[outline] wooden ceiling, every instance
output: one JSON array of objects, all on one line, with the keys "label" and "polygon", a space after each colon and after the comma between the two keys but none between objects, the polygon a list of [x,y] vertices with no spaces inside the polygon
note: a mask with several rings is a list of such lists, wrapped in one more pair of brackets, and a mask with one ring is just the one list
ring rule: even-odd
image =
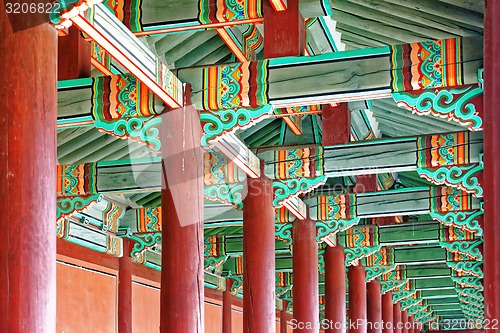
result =
[{"label": "wooden ceiling", "polygon": [[[308,52],[312,55],[343,50],[343,47],[353,50],[452,37],[483,36],[483,1],[467,0],[331,0],[333,29],[325,24],[329,19],[309,21],[308,40]],[[376,229],[378,240],[374,253],[385,247],[393,250],[393,262],[404,273],[392,276],[389,269],[384,276],[386,288],[395,288],[395,294],[400,295],[405,308],[435,318],[467,318],[469,309],[464,310],[464,297],[457,292],[457,280],[461,275],[449,265],[449,253],[443,245],[447,228],[427,214],[411,214],[399,218],[399,224]],[[112,181],[95,206],[87,211],[74,214],[64,220],[69,231],[65,238],[101,251],[109,251],[106,247],[108,230],[103,227],[111,206],[123,208],[116,216],[117,227],[114,234],[120,237],[129,236],[147,249],[137,261],[159,270],[161,243],[148,240],[145,232],[137,229],[137,222],[147,214],[152,225],[148,232],[158,232],[157,209],[161,204],[159,173],[152,170],[145,179],[157,185],[147,188],[128,189],[124,184],[139,183],[138,177],[131,181],[121,165]],[[351,130],[353,140],[369,140],[377,138],[394,138],[439,133],[463,131],[468,129],[455,122],[430,115],[417,115],[397,106],[393,98],[368,101],[362,105],[352,105],[353,124]],[[146,158],[154,162],[158,158],[143,144],[104,133],[92,126],[60,126],[58,133],[58,161],[66,165],[99,162],[106,167]],[[139,38],[172,69],[235,62],[235,56],[216,31],[210,30],[159,34]],[[242,282],[237,259],[242,255],[242,213],[229,205],[206,199],[205,235],[208,246],[214,242],[223,243],[223,252],[206,265],[206,284],[217,288],[224,277],[229,276]],[[235,133],[245,144],[256,152],[281,145],[321,145],[321,116],[309,115],[302,118],[304,132],[302,136],[293,135],[281,117],[272,117]],[[435,186],[418,175],[416,170],[383,176],[391,179],[386,190]],[[292,271],[290,243],[278,237],[276,241],[277,273],[281,278]],[[61,125],[68,116],[68,110],[75,110],[75,101],[85,100],[84,95],[68,96],[64,89],[60,89],[58,119]],[[281,299],[293,300],[290,280],[276,287]],[[347,192],[354,184],[354,176],[328,180],[340,184]],[[360,226],[373,227],[374,219],[361,219]],[[144,6],[154,8],[157,0],[143,0]],[[237,282],[233,288],[235,293],[241,296],[241,290]],[[124,71],[120,65],[114,61],[114,71]],[[475,282],[478,289],[482,288],[479,277]],[[324,292],[320,274],[320,296]],[[478,297],[478,304],[482,304],[480,291]],[[259,48],[257,59],[263,57]],[[368,254],[361,259],[366,264]],[[325,30],[330,34],[330,38],[325,37]],[[339,237],[347,237],[345,232]]]}]

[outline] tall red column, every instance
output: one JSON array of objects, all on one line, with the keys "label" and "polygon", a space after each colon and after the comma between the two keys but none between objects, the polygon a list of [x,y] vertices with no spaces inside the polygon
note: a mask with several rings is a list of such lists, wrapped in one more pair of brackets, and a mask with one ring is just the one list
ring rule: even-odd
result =
[{"label": "tall red column", "polygon": [[126,237],[123,241],[124,255],[119,260],[118,285],[118,331],[121,333],[132,333],[132,261],[130,255],[131,250],[130,247],[130,241]]},{"label": "tall red column", "polygon": [[288,302],[287,301],[283,301],[283,308],[280,312],[280,333],[287,333],[288,325],[288,315],[286,310]]},{"label": "tall red column", "polygon": [[[318,251],[316,239],[316,223],[308,218],[304,220],[294,220],[293,225],[292,239],[293,241],[293,316],[299,327],[298,332],[319,332],[319,328],[316,324],[319,320],[319,289],[318,278]],[[304,328],[300,329],[301,324]]]},{"label": "tall red column", "polygon": [[268,59],[272,58],[288,56],[297,56],[304,55],[306,42],[306,35],[305,22],[299,10],[299,0],[287,0],[287,9],[284,11],[275,11],[268,0],[263,1],[264,11],[264,35],[267,36],[264,40],[264,58]]},{"label": "tall red column", "polygon": [[[337,245],[334,247],[327,247],[324,258],[325,264],[325,279],[324,283],[325,293],[325,318],[329,324],[324,332],[329,333],[346,333],[346,326],[344,325],[346,318],[346,286],[345,281],[346,277],[345,256],[343,246]],[[350,111],[347,103],[342,103],[337,106],[325,105],[322,106],[322,146],[329,146],[337,144],[343,144],[349,142],[351,121],[350,118]]]},{"label": "tall red column", "polygon": [[264,175],[263,169],[260,178],[254,179],[248,179],[248,193],[244,200],[243,217],[243,300],[244,307],[243,312],[244,317],[242,330],[246,333],[266,333],[275,331],[275,235],[272,181]]},{"label": "tall red column", "polygon": [[56,88],[57,34],[54,28],[48,24],[46,15],[6,13],[6,1],[0,0],[0,84],[0,122],[2,129],[0,136],[0,182],[1,210],[0,226],[3,236],[0,246],[0,320],[3,332],[56,332],[56,239],[55,235],[56,219],[56,130],[57,92]]},{"label": "tall red column", "polygon": [[500,64],[498,60],[498,56],[500,49],[500,22],[498,18],[500,14],[500,1],[487,0],[485,6],[484,37],[484,111],[483,115],[484,133],[484,166],[483,177],[486,181],[482,184],[484,192],[484,221],[490,221],[484,224],[484,262],[483,266],[484,272],[484,290],[483,294],[485,299],[484,306],[485,318],[491,321],[500,319],[500,244],[499,240],[500,230],[500,224],[496,223],[500,212],[500,178],[497,173],[500,168],[500,157],[498,153],[500,149],[500,115],[497,111],[500,100],[499,94],[500,88]]},{"label": "tall red column", "polygon": [[392,301],[392,292],[388,292],[382,295],[382,312],[383,328],[382,333],[393,333],[394,331],[394,309]]},{"label": "tall red column", "polygon": [[413,316],[409,316],[410,328],[409,333],[416,333],[416,326]]},{"label": "tall red column", "polygon": [[203,217],[203,150],[200,146],[202,132],[198,111],[190,106],[182,109],[165,112],[162,116],[161,141],[162,145],[163,180],[162,197],[162,255],[160,332],[204,332],[204,296]]},{"label": "tall red column", "polygon": [[329,321],[324,333],[346,333],[346,328],[345,324],[346,316],[346,279],[345,258],[344,247],[337,245],[334,247],[327,247],[324,257],[325,265],[325,275],[324,279],[325,291],[325,318]]},{"label": "tall red column", "polygon": [[231,333],[232,331],[232,298],[231,289],[233,284],[233,280],[229,278],[226,278],[226,289],[223,293],[223,300],[222,329],[222,333]]},{"label": "tall red column", "polygon": [[367,333],[367,327],[366,323],[367,319],[367,304],[366,281],[366,275],[364,267],[360,265],[356,266],[350,266],[348,270],[348,277],[349,283],[348,292],[349,302],[348,315],[350,323],[353,323],[353,326],[350,326],[349,333]]},{"label": "tall red column", "polygon": [[91,52],[90,43],[85,40],[77,27],[72,26],[68,29],[69,33],[67,36],[62,36],[58,38],[58,80],[65,80],[90,77],[91,75]]},{"label": "tall red column", "polygon": [[398,302],[393,305],[393,319],[394,329],[394,333],[402,333],[402,330],[401,325],[402,321],[401,304]]},{"label": "tall red column", "polygon": [[382,302],[381,285],[380,280],[376,279],[371,281],[367,284],[367,313],[368,327],[367,329],[368,333],[382,333]]},{"label": "tall red column", "polygon": [[409,321],[408,314],[406,310],[402,310],[404,311],[401,311],[401,315],[402,329],[402,333],[409,333],[408,322]]}]

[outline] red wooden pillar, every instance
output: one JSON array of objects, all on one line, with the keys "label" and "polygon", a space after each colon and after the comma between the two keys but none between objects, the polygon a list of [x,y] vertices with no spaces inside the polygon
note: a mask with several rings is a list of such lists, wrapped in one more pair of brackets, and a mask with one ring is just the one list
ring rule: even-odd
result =
[{"label": "red wooden pillar", "polygon": [[[275,266],[274,259],[275,255],[274,226],[274,210],[272,204],[273,197],[271,181],[264,176],[259,180],[249,180],[249,189],[244,206],[244,236],[243,242],[244,248],[243,261],[245,278],[243,282],[244,300],[244,332],[274,332],[274,271]],[[278,12],[273,9],[268,0],[263,1],[265,17],[264,34],[268,37],[264,41],[264,55],[265,59],[278,57],[302,55],[305,48],[305,22],[300,13],[298,0],[290,0],[287,4],[287,10]],[[248,223],[245,219],[245,213],[248,213],[248,218],[255,221]],[[260,249],[253,242],[262,243],[264,247]],[[247,208],[247,201],[253,202],[251,207]],[[316,292],[316,304],[318,303],[317,290]],[[317,277],[316,278],[316,288],[318,288]],[[264,195],[258,195],[261,191]],[[253,226],[247,227],[247,223]],[[251,187],[255,187],[254,192]]]},{"label": "red wooden pillar", "polygon": [[332,106],[328,104],[322,106],[322,146],[329,146],[348,143],[350,138],[351,114],[347,103],[341,103],[336,106]]},{"label": "red wooden pillar", "polygon": [[[408,323],[407,325],[408,333],[414,333],[413,328],[413,317],[409,315],[408,316]],[[406,312],[407,314],[407,310],[405,310]]]},{"label": "red wooden pillar", "polygon": [[299,0],[287,0],[287,10],[278,12],[274,10],[268,0],[263,0],[264,10],[264,34],[266,37],[264,40],[264,59],[288,56],[295,56],[304,55],[306,42],[306,37],[305,22],[299,10]]},{"label": "red wooden pillar", "polygon": [[394,329],[394,333],[402,333],[402,329],[401,326],[402,321],[401,304],[398,302],[393,305],[393,319]]},{"label": "red wooden pillar", "polygon": [[382,302],[381,285],[380,280],[376,279],[371,281],[367,284],[367,313],[368,327],[367,329],[368,333],[382,333]]},{"label": "red wooden pillar", "polygon": [[121,333],[132,333],[132,261],[130,255],[131,250],[130,247],[130,242],[128,238],[124,238],[123,241],[124,254],[119,260],[118,283],[118,331]]},{"label": "red wooden pillar", "polygon": [[392,292],[388,292],[382,295],[382,319],[384,324],[383,327],[382,333],[393,333],[394,331],[394,310],[392,300]]},{"label": "red wooden pillar", "polygon": [[[198,111],[190,106],[183,109],[170,111],[163,114],[161,133],[163,170],[162,207],[162,256],[160,332],[204,332],[204,287],[203,276],[204,268],[203,245],[203,151],[200,145],[202,133]],[[188,91],[185,96],[190,96]]]},{"label": "red wooden pillar", "polygon": [[484,223],[484,262],[483,266],[484,272],[484,293],[485,300],[484,305],[485,319],[491,321],[500,319],[500,225],[497,221],[500,213],[500,178],[498,174],[500,167],[500,157],[498,153],[500,149],[500,115],[497,111],[500,100],[499,94],[500,88],[500,64],[498,60],[498,53],[500,49],[500,22],[498,18],[500,14],[500,1],[487,0],[485,4],[484,39],[484,122],[484,164],[483,179],[487,180],[483,183],[484,195],[484,221],[490,221],[490,223]]},{"label": "red wooden pillar", "polygon": [[303,325],[305,329],[298,329],[299,332],[318,332],[318,325],[314,325],[319,321],[319,312],[318,255],[318,251],[316,239],[316,223],[308,218],[304,220],[294,220],[293,225],[292,239],[293,241],[293,316],[298,325]]},{"label": "red wooden pillar", "polygon": [[328,321],[327,330],[326,328],[325,333],[346,333],[346,328],[345,324],[346,316],[346,290],[345,257],[344,248],[339,245],[327,248],[324,256],[325,266],[325,278],[324,282],[325,288],[325,317]]},{"label": "red wooden pillar", "polygon": [[287,301],[283,301],[283,308],[280,312],[280,333],[287,333],[288,319],[288,314],[286,310],[288,302]]},{"label": "red wooden pillar", "polygon": [[376,192],[377,190],[377,175],[375,174],[372,174],[368,175],[360,175],[356,176],[356,184],[354,190],[355,193]]},{"label": "red wooden pillar", "polygon": [[409,321],[408,314],[406,310],[402,310],[404,311],[401,311],[402,330],[402,333],[409,333],[408,322]]},{"label": "red wooden pillar", "polygon": [[[325,293],[325,318],[328,323],[325,333],[346,333],[346,328],[345,324],[346,316],[346,286],[345,282],[346,274],[344,247],[337,245],[334,247],[327,247],[324,258],[325,264],[325,279],[324,283]],[[325,146],[348,143],[350,136],[350,128],[351,124],[350,115],[350,111],[347,103],[342,103],[337,106],[325,105],[322,106],[322,145]]]},{"label": "red wooden pillar", "polygon": [[0,246],[0,321],[3,332],[56,332],[56,239],[55,235],[56,219],[56,130],[57,92],[56,88],[57,34],[54,28],[48,24],[46,15],[24,14],[7,14],[6,1],[0,0],[0,109],[0,122],[2,129],[0,136],[0,182],[1,210],[0,226],[3,236]]},{"label": "red wooden pillar", "polygon": [[83,38],[78,28],[72,25],[69,29],[69,34],[66,36],[60,36],[58,39],[58,80],[65,80],[90,77],[91,75],[91,52],[90,43]]},{"label": "red wooden pillar", "polygon": [[248,193],[244,200],[243,217],[243,298],[244,332],[255,333],[275,332],[275,235],[272,181],[264,175],[263,170],[260,178],[247,180],[248,184]]},{"label": "red wooden pillar", "polygon": [[367,327],[366,323],[367,319],[367,305],[366,282],[366,275],[364,267],[360,265],[356,266],[350,266],[348,270],[349,288],[348,286],[349,306],[348,315],[350,323],[349,328],[349,333],[367,333]]},{"label": "red wooden pillar", "polygon": [[223,325],[222,329],[222,333],[231,333],[232,331],[232,298],[231,289],[233,284],[233,280],[229,278],[226,278],[226,288],[224,292],[223,293],[223,304],[222,325]]}]

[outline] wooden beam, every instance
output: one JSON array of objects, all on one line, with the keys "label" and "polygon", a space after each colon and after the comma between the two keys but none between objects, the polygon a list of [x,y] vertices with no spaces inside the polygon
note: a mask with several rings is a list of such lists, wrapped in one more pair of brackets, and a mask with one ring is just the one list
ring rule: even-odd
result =
[{"label": "wooden beam", "polygon": [[[319,196],[305,201],[311,208],[310,215],[312,219],[320,221],[323,220],[338,219],[365,218],[381,216],[390,216],[420,214],[426,214],[430,212],[457,211],[467,211],[479,209],[481,202],[471,195],[459,190],[453,190],[448,193],[448,187],[422,187],[420,188],[408,188],[386,191],[369,192],[357,194],[350,194],[335,196]],[[446,200],[458,200],[461,204],[454,207],[445,203]],[[339,213],[331,213],[331,209],[340,209]],[[343,201],[342,204],[333,203],[339,200]],[[441,202],[444,206],[439,206]]]},{"label": "wooden beam", "polygon": [[[423,43],[364,50],[339,52],[312,57],[296,57],[276,58],[268,60],[202,68],[177,69],[177,74],[181,80],[192,83],[193,89],[193,102],[199,108],[209,110],[231,109],[237,107],[249,107],[253,108],[269,105],[276,107],[299,106],[356,100],[362,100],[388,97],[388,93],[435,88],[437,83],[412,86],[411,82],[416,82],[408,68],[415,66],[421,66],[423,59],[405,65],[401,62],[411,51],[427,47]],[[482,65],[481,38],[465,38],[436,42],[442,44],[443,52],[455,52],[456,47],[461,47],[463,52],[457,59],[441,62],[441,66],[449,74],[438,86],[453,86],[477,83],[477,71]],[[238,75],[249,72],[249,76],[244,75],[246,82],[230,83],[239,93],[229,98],[221,88],[222,84],[219,78],[221,71],[229,71]],[[357,86],[354,91],[348,87]],[[435,41],[425,43],[435,44]]]},{"label": "wooden beam", "polygon": [[[70,19],[80,30],[88,35],[114,58],[149,88],[165,103],[172,108],[177,108],[182,106],[183,89],[182,84],[155,55],[138,40],[123,23],[118,20],[103,4],[97,4],[89,14],[93,16],[90,18],[79,15],[74,16]],[[58,26],[62,28],[66,25],[70,24],[70,21],[61,21]]]}]

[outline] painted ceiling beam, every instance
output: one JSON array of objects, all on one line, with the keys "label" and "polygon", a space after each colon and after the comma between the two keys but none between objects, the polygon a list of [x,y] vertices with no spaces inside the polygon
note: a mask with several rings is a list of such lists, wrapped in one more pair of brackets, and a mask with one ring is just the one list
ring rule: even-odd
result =
[{"label": "painted ceiling beam", "polygon": [[[404,188],[395,190],[371,192],[356,194],[345,194],[334,196],[320,196],[305,200],[310,207],[310,217],[314,220],[322,221],[335,220],[348,220],[354,218],[366,218],[370,217],[404,215],[435,213],[440,214],[447,214],[452,212],[469,211],[480,209],[479,201],[471,195],[461,190],[445,187],[423,187],[419,188]],[[132,191],[158,191],[161,187],[161,162],[148,159],[142,161],[108,162],[91,163],[80,165],[68,165],[58,167],[59,196],[89,195],[100,193],[124,193]],[[254,166],[255,175],[258,175],[257,163],[252,162],[251,158],[235,150],[230,150],[232,146],[228,148],[227,154],[234,154],[234,164],[237,158],[244,165]],[[210,187],[209,179],[205,174],[205,185]],[[239,169],[233,167],[237,173]]]},{"label": "painted ceiling beam", "polygon": [[448,187],[437,187],[404,188],[386,191],[368,192],[357,194],[343,194],[335,196],[319,196],[305,201],[310,207],[310,215],[311,219],[320,221],[337,220],[346,220],[354,218],[365,218],[387,216],[407,215],[418,214],[427,214],[431,212],[440,213],[455,211],[467,211],[480,209],[480,201],[472,195],[460,190]]},{"label": "painted ceiling beam", "polygon": [[[152,1],[118,4],[106,2],[106,6],[113,11],[120,21],[124,23],[131,31],[140,35],[187,31],[215,28],[219,28],[252,23],[260,23],[264,20],[262,6],[262,1],[270,1],[287,5],[285,0],[244,0],[235,5],[228,0],[221,1],[203,0],[176,0],[165,3],[161,1],[153,0]],[[300,0],[300,9],[303,16],[307,18],[332,15],[330,5],[325,0]]]},{"label": "painted ceiling beam", "polygon": [[[199,109],[212,110],[229,109],[237,107],[249,107],[254,108],[270,105],[277,107],[298,106],[371,99],[389,97],[391,93],[445,87],[453,87],[468,84],[477,84],[477,73],[482,64],[482,40],[479,36],[459,39],[451,39],[393,46],[355,51],[345,51],[306,57],[287,57],[251,62],[208,67],[178,69],[175,73],[184,82],[189,82],[193,88],[192,102]],[[441,69],[435,73],[422,69],[421,74],[412,74],[409,68],[418,68],[438,62]],[[422,58],[414,57],[414,64],[410,59],[410,54],[420,54]],[[452,57],[441,60],[441,54],[448,54]],[[226,86],[236,93],[228,94]],[[230,74],[222,79],[222,72]],[[429,52],[436,49],[442,52]],[[441,77],[441,72],[445,72],[445,76]],[[459,48],[463,52],[457,54]],[[234,81],[231,77],[239,79]]]},{"label": "painted ceiling beam", "polygon": [[[456,132],[421,136],[377,139],[366,141],[351,142],[347,144],[323,147],[294,148],[288,149],[278,148],[256,153],[266,161],[266,173],[274,178],[288,178],[290,173],[292,177],[302,177],[322,175],[330,177],[341,177],[388,172],[394,172],[413,171],[419,168],[434,168],[442,166],[467,165],[480,162],[479,156],[482,152],[483,136],[481,132]],[[306,159],[305,163],[310,162],[297,171],[287,168],[284,162],[299,159]],[[451,152],[448,159],[438,153],[440,147],[446,147]],[[311,164],[315,161],[323,163]],[[283,160],[282,166],[279,161]]]}]

